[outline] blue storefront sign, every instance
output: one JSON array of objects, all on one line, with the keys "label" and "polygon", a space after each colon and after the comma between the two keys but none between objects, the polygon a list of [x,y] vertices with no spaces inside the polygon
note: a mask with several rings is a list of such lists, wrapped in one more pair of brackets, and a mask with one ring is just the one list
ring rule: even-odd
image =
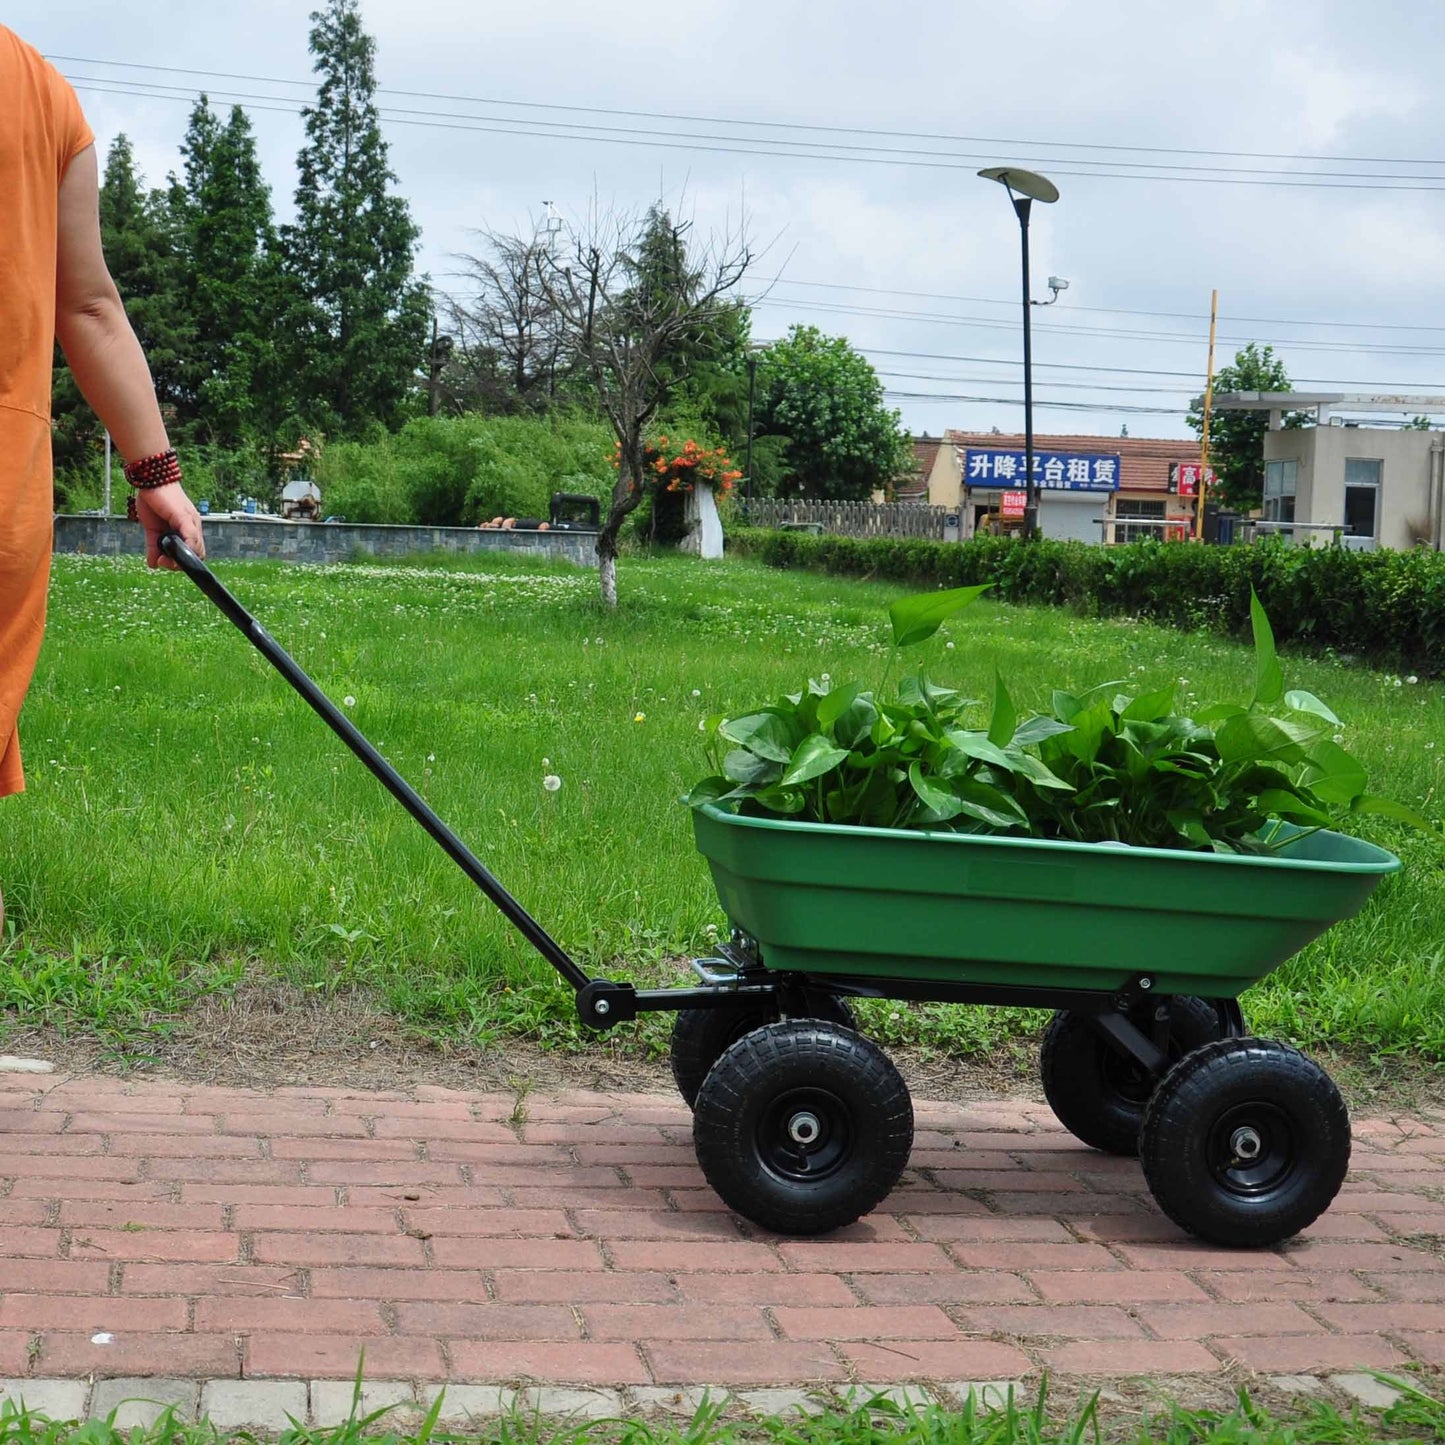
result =
[{"label": "blue storefront sign", "polygon": [[[1120,459],[1118,455],[1070,454],[1039,451],[1034,453],[1034,479],[1042,490],[1093,492],[1114,492],[1120,487]],[[968,448],[966,454],[964,479],[967,486],[986,488],[1020,488],[1026,486],[1025,452]]]}]

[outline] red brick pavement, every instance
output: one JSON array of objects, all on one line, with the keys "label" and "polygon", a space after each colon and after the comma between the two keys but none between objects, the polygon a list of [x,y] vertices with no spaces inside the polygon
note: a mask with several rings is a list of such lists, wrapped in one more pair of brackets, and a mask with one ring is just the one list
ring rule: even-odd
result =
[{"label": "red brick pavement", "polygon": [[780,1240],[727,1213],[705,1186],[692,1155],[689,1112],[672,1097],[575,1093],[529,1099],[518,1123],[513,1098],[420,1088],[404,1095],[303,1087],[266,1094],[178,1084],[0,1076],[0,1377],[349,1378],[363,1350],[372,1378],[622,1385],[763,1385],[1027,1377],[1041,1370],[1085,1374],[1327,1371],[1445,1360],[1445,1112],[1358,1122],[1352,1178],[1328,1215],[1297,1241],[1267,1252],[1216,1251],[1186,1239],[1152,1207],[1137,1166],[1077,1146],[1043,1106],[1017,1101],[918,1105],[918,1143],[905,1182],[872,1218],[826,1240]]}]

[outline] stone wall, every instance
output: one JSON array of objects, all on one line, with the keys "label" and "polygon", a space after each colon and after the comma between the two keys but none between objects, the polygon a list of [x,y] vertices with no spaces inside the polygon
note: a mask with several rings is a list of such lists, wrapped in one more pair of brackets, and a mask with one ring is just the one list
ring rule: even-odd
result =
[{"label": "stone wall", "polygon": [[[392,557],[434,552],[477,554],[503,552],[561,560],[588,567],[595,564],[595,533],[484,530],[457,528],[267,521],[245,519],[205,520],[207,557],[214,559],[266,559],[308,563],[348,562],[358,556]],[[54,522],[54,547],[57,552],[115,555],[144,553],[142,529],[122,518],[60,515]]]}]

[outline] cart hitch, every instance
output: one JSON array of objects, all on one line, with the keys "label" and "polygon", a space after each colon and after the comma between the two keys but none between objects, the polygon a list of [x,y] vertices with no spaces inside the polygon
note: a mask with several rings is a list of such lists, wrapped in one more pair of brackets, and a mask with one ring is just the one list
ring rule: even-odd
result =
[{"label": "cart hitch", "polygon": [[635,1019],[638,1012],[636,988],[628,983],[617,983],[604,979],[593,979],[578,990],[576,997],[579,1021],[585,1026],[602,1033],[621,1023]]}]

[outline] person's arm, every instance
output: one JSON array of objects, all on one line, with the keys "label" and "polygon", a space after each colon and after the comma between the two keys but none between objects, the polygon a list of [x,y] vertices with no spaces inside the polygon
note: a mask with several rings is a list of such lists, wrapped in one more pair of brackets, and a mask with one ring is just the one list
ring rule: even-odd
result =
[{"label": "person's arm", "polygon": [[[146,360],[104,260],[100,237],[98,165],[93,145],[74,157],[60,187],[57,257],[56,334],[79,388],[110,433],[127,462],[165,452],[170,445]],[[136,492],[137,510],[147,537],[148,565],[175,566],[159,552],[159,539],[166,531],[175,530],[198,556],[205,556],[200,517],[179,483]]]}]

